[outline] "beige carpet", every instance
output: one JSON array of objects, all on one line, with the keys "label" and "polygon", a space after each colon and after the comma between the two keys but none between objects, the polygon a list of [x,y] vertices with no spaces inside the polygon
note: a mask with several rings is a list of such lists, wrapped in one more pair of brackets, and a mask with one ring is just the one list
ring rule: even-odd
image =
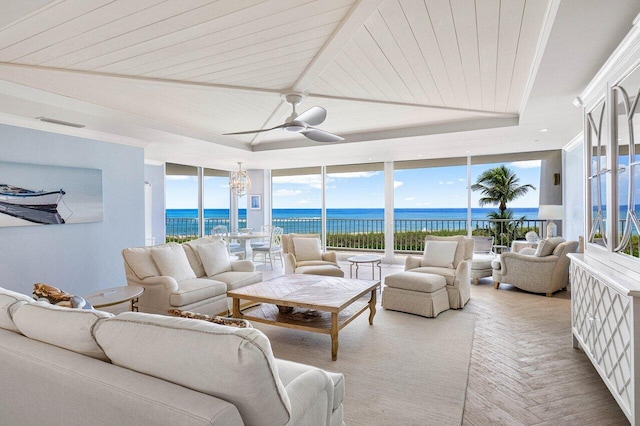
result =
[{"label": "beige carpet", "polygon": [[372,327],[368,323],[368,312],[364,313],[340,331],[339,340],[338,360],[332,363],[330,352],[330,339],[328,335],[306,332],[254,323],[255,327],[263,331],[270,339],[276,357],[312,365],[328,370],[340,372],[346,376],[346,396],[344,402],[344,414],[346,425],[460,425],[462,420],[475,321],[475,314],[452,310],[443,312],[435,320],[403,313],[385,310],[379,306]]}]

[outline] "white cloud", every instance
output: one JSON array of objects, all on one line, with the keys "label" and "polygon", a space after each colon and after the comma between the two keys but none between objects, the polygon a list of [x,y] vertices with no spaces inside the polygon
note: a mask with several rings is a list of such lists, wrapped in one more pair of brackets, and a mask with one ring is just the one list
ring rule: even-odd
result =
[{"label": "white cloud", "polygon": [[416,197],[409,197],[405,198],[405,201],[412,201],[416,199]]},{"label": "white cloud", "polygon": [[455,183],[452,181],[447,181],[446,184],[448,185],[452,185]]},{"label": "white cloud", "polygon": [[459,178],[458,181],[461,182],[466,182],[466,179],[464,178]]},{"label": "white cloud", "polygon": [[439,185],[443,185],[446,183],[443,181],[439,181],[438,183]]},{"label": "white cloud", "polygon": [[300,200],[299,199],[298,204],[310,204],[311,202],[311,201],[307,199],[302,199],[304,200]]},{"label": "white cloud", "polygon": [[516,168],[539,168],[541,165],[541,160],[529,160],[525,161],[518,161],[510,163],[509,166]]},{"label": "white cloud", "polygon": [[373,176],[377,175],[381,172],[375,171],[370,171],[368,172],[353,172],[335,173],[331,173],[330,176],[334,178],[369,178]]},{"label": "white cloud", "polygon": [[297,196],[303,193],[302,192],[301,190],[280,189],[277,189],[279,190],[274,191],[273,195],[278,197],[282,196],[284,197],[293,196]]},{"label": "white cloud", "polygon": [[399,187],[403,185],[405,183],[401,181],[394,181],[394,189]]},{"label": "white cloud", "polygon": [[196,178],[196,176],[176,175],[166,175],[166,180],[176,181],[191,180],[195,180]]},{"label": "white cloud", "polygon": [[317,185],[321,185],[321,179],[320,175],[296,175],[292,176],[283,176],[273,177],[273,183],[282,184],[292,184],[313,185],[313,184]]}]

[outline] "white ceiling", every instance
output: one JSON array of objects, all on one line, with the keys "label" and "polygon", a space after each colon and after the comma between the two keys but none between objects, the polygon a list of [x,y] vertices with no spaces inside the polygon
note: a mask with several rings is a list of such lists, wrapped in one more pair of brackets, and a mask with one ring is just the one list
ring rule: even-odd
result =
[{"label": "white ceiling", "polygon": [[[581,131],[581,116],[571,103],[627,32],[640,8],[639,0],[382,0],[30,0],[26,1],[0,0],[0,122],[145,147],[147,161],[165,161],[231,170],[242,160],[249,169],[447,157],[558,149]],[[297,112],[318,104],[328,110],[328,118],[319,128],[344,136],[344,143],[323,144],[280,130],[251,135],[223,136],[229,132],[273,127],[284,122],[292,111],[281,95],[292,92],[305,94]],[[79,130],[36,121],[42,116],[86,125]]]}]

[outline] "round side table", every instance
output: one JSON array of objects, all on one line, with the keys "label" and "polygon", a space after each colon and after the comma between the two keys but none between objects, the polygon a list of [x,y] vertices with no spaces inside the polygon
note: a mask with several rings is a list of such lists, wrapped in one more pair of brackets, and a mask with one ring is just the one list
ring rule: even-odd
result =
[{"label": "round side table", "polygon": [[357,255],[348,258],[347,260],[350,262],[350,278],[354,277],[353,276],[352,269],[355,264],[356,269],[355,272],[355,278],[358,279],[358,273],[360,264],[369,263],[371,264],[372,272],[372,279],[375,279],[375,266],[379,267],[378,268],[379,274],[379,278],[381,281],[381,257],[374,255]]},{"label": "round side table", "polygon": [[94,308],[102,308],[126,302],[131,300],[131,311],[138,311],[138,305],[137,307],[138,298],[144,291],[144,287],[134,285],[132,286],[124,286],[105,289],[83,296]]}]

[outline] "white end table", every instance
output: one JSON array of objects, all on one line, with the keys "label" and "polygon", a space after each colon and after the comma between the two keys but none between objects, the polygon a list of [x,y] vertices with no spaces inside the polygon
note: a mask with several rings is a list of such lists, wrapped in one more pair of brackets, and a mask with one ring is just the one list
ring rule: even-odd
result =
[{"label": "white end table", "polygon": [[372,279],[375,279],[375,266],[377,266],[379,271],[379,278],[381,281],[381,257],[374,255],[357,255],[348,258],[347,260],[350,262],[350,278],[354,277],[353,276],[352,271],[353,266],[356,265],[355,278],[358,279],[358,272],[360,264],[367,263],[371,263],[372,273]]},{"label": "white end table", "polygon": [[131,285],[133,286],[124,286],[105,289],[83,296],[94,308],[102,308],[115,305],[129,301],[131,301],[130,310],[137,312],[138,308],[137,304],[139,296],[144,292],[144,288],[141,286]]}]

